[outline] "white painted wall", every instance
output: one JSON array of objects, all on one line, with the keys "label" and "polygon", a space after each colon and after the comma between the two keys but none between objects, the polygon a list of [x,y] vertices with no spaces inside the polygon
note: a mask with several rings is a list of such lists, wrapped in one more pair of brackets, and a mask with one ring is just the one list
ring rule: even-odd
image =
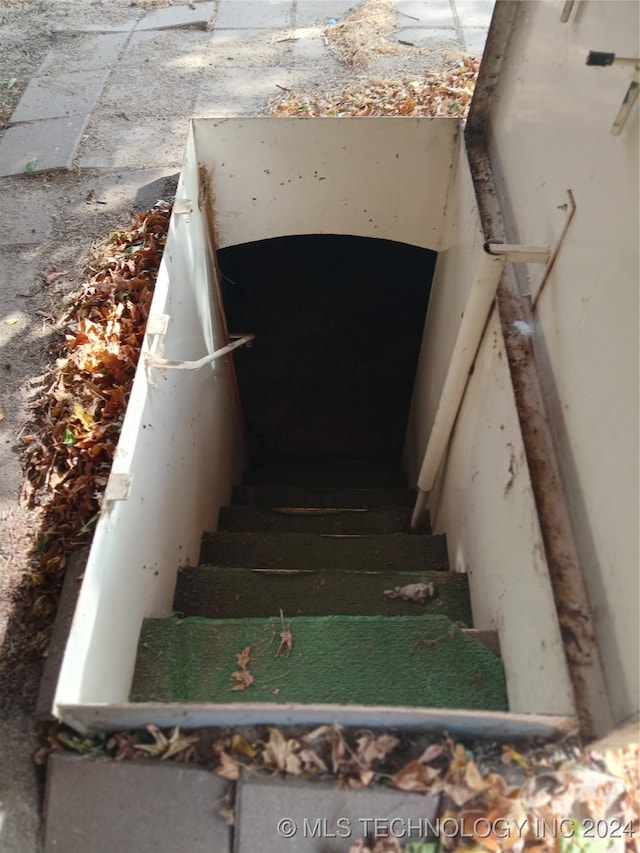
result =
[{"label": "white painted wall", "polygon": [[[634,106],[621,136],[609,133],[634,71],[629,67],[590,68],[584,63],[589,50],[612,51],[618,56],[639,57],[639,3],[589,0],[576,3],[568,25],[559,22],[563,2],[521,2],[500,79],[500,95],[492,100],[490,121],[492,159],[509,240],[555,245],[566,214],[556,207],[566,202],[566,189],[573,189],[577,210],[553,270],[538,300],[535,316],[536,352],[583,569],[592,605],[614,717],[618,722],[638,711],[640,667],[638,625],[638,518],[639,358],[638,345],[639,133],[639,103]],[[542,274],[541,268],[527,267],[522,288],[536,295]]]},{"label": "white painted wall", "polygon": [[[143,364],[152,343],[147,336],[121,433],[110,482],[122,475],[132,475],[128,500],[105,502],[98,522],[61,671],[55,701],[56,712],[64,718],[64,706],[75,703],[111,703],[127,701],[132,678],[140,627],[144,616],[169,614],[178,567],[197,560],[202,532],[216,528],[218,507],[228,502],[232,484],[238,480],[243,460],[243,437],[227,359],[192,373],[181,371],[154,371],[148,383]],[[195,359],[226,343],[222,319],[214,309],[214,275],[207,250],[205,223],[197,206],[198,180],[195,148],[190,134],[176,198],[193,200],[191,216],[173,216],[150,314],[169,314],[171,318],[163,345],[166,357],[179,359]]]},{"label": "white painted wall", "polygon": [[495,308],[483,339],[456,424],[447,459],[431,497],[433,529],[446,532],[452,569],[469,572],[474,628],[498,629],[511,711],[571,715],[574,711],[573,697],[534,500],[499,320]]},{"label": "white painted wall", "polygon": [[263,239],[302,234],[339,234],[390,239],[438,251],[441,247],[445,205],[460,127],[458,119],[339,118],[312,120],[273,118],[196,120],[195,134],[199,160],[213,169],[218,248]]},{"label": "white painted wall", "polygon": [[[485,332],[443,467],[429,501],[433,530],[446,533],[450,564],[453,570],[469,572],[474,627],[499,630],[511,711],[570,715],[574,713],[572,691],[562,645],[537,516],[499,324],[494,312]],[[484,239],[464,146],[459,147],[457,165],[449,192],[444,237],[435,272],[419,362],[405,450],[405,461],[411,482],[415,483],[433,423],[468,294],[482,260]]]}]

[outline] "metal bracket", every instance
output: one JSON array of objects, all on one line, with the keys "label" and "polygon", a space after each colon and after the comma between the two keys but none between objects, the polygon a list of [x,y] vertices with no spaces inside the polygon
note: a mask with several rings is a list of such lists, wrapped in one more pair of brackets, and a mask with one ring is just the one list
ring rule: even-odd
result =
[{"label": "metal bracket", "polygon": [[484,249],[487,254],[500,257],[504,257],[506,261],[510,262],[525,263],[547,263],[551,257],[551,251],[549,247],[545,246],[537,246],[510,244],[487,241],[484,245]]},{"label": "metal bracket", "polygon": [[608,67],[612,65],[626,65],[634,67],[635,72],[626,92],[616,117],[611,128],[611,134],[616,136],[620,135],[626,123],[628,117],[637,99],[640,86],[640,58],[624,57],[617,57],[615,53],[600,51],[589,51],[586,62],[589,67]]},{"label": "metal bracket", "polygon": [[565,0],[565,1],[561,15],[560,20],[561,23],[567,23],[569,20],[574,6],[575,0]]},{"label": "metal bracket", "polygon": [[190,215],[193,211],[193,207],[192,203],[190,199],[183,198],[181,199],[175,199],[173,206],[173,213],[177,215]]},{"label": "metal bracket", "polygon": [[109,502],[128,500],[133,478],[131,473],[111,473],[106,485],[104,495],[104,501]]},{"label": "metal bracket", "polygon": [[200,360],[188,361],[172,360],[164,358],[158,354],[147,355],[145,361],[145,366],[148,371],[154,368],[162,369],[189,370],[198,370],[204,366],[228,354],[234,350],[244,345],[250,346],[256,335],[252,333],[244,334],[230,334],[229,337],[236,340],[217,350],[204,356]]},{"label": "metal bracket", "polygon": [[146,334],[150,336],[163,336],[166,334],[171,315],[165,314],[156,314],[154,315],[150,315],[147,321]]},{"label": "metal bracket", "polygon": [[559,252],[576,211],[576,205],[573,193],[571,189],[567,189],[568,202],[558,207],[568,209],[568,214],[559,238],[547,268],[535,294],[531,298],[531,309],[535,310],[539,298],[554,266]]}]

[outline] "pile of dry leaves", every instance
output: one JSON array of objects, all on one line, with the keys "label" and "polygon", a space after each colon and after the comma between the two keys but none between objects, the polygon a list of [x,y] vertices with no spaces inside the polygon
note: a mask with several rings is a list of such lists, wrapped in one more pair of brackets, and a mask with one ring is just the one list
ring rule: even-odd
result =
[{"label": "pile of dry leaves", "polygon": [[380,116],[427,117],[467,117],[480,65],[479,60],[469,57],[465,57],[437,72],[426,71],[424,76],[419,78],[412,77],[394,81],[382,80],[367,80],[354,83],[348,88],[335,89],[323,94],[301,94],[294,91],[283,94],[272,101],[268,108],[269,115],[280,117],[359,117]]},{"label": "pile of dry leaves", "polygon": [[[57,725],[50,730],[47,744],[35,757],[42,764],[52,749],[68,748],[89,756],[107,755],[118,761],[147,757],[199,762],[232,782],[244,776],[277,775],[293,779],[320,780],[351,789],[378,784],[412,793],[441,796],[437,827],[442,827],[439,844],[448,849],[471,849],[493,853],[500,850],[535,853],[554,850],[571,853],[608,847],[583,847],[590,825],[608,830],[607,842],[617,838],[616,850],[640,851],[635,825],[640,813],[640,746],[596,752],[581,749],[575,744],[549,744],[520,751],[508,744],[477,745],[473,751],[448,737],[426,744],[424,736],[399,733],[360,731],[327,724],[310,731],[283,731],[274,727],[228,733],[207,729],[186,735],[177,728],[166,734],[151,724],[147,730],[83,738]],[[354,839],[349,853],[436,852],[438,844],[429,848],[421,841],[402,848],[398,838]],[[575,840],[576,846],[560,843]]]},{"label": "pile of dry leaves", "polygon": [[384,53],[392,53],[402,49],[401,45],[391,37],[398,28],[397,14],[389,0],[365,0],[360,4],[349,11],[340,22],[334,21],[325,28],[324,33],[325,42],[333,54],[346,66],[352,68],[363,68],[377,56]]},{"label": "pile of dry leaves", "polygon": [[[34,405],[33,421],[28,432],[22,435],[25,451],[26,492],[30,504],[42,508],[42,524],[28,582],[33,594],[33,617],[48,619],[55,610],[56,600],[68,555],[90,539],[113,459],[143,339],[153,290],[164,247],[172,205],[162,202],[149,211],[137,215],[128,230],[115,233],[96,248],[89,263],[81,294],[74,300],[65,325],[65,339],[59,358],[48,376],[46,389]],[[46,643],[46,632],[36,637],[36,645]],[[54,269],[49,277],[62,275]]]}]

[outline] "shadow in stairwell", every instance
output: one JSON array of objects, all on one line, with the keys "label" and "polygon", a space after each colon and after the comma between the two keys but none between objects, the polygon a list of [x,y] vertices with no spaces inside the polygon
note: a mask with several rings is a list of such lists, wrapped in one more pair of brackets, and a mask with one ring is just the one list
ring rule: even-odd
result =
[{"label": "shadow in stairwell", "polygon": [[399,466],[436,254],[432,251],[387,240],[335,235],[311,235],[279,238],[225,248],[218,253],[229,331],[251,331],[257,335],[252,349],[235,353],[235,363],[248,434],[250,456],[254,465],[266,457],[300,457],[386,460]]}]

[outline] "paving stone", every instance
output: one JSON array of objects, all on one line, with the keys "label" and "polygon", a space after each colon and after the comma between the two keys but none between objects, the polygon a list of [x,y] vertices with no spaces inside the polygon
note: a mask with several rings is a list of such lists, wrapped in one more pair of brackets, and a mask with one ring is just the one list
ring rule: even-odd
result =
[{"label": "paving stone", "polygon": [[322,35],[322,29],[318,27],[314,28],[309,28],[302,31],[305,35],[301,36],[298,41],[293,43],[292,48],[292,54],[294,59],[303,63],[310,61],[316,62],[325,59],[330,55]]},{"label": "paving stone", "polygon": [[251,117],[257,117],[263,115],[265,108],[265,99],[245,98],[238,99],[234,96],[223,95],[218,98],[209,102],[203,102],[200,106],[196,105],[196,109],[194,113],[195,117],[201,118],[212,117],[218,118]]},{"label": "paving stone", "polygon": [[[5,853],[36,853],[42,849],[38,842],[40,828],[38,778],[32,755],[41,745],[34,733],[32,722],[28,714],[7,713],[4,709],[0,719],[0,737],[2,741],[2,771],[0,775],[0,801],[2,805],[2,825],[0,831],[0,849]],[[5,487],[6,469],[3,463],[3,487]],[[16,500],[9,511],[16,515]],[[3,360],[7,358],[6,349],[3,353]]]},{"label": "paving stone", "polygon": [[162,79],[162,87],[150,86],[144,75],[131,76],[129,67],[118,68],[111,76],[101,100],[101,111],[127,117],[133,125],[139,118],[182,115],[191,113],[201,75],[201,68],[174,66],[170,65],[159,70],[158,79]]},{"label": "paving stone", "polygon": [[75,154],[87,124],[89,115],[49,119],[7,127],[0,143],[0,176],[24,174],[28,164],[35,163],[29,172],[36,173],[52,170],[67,170],[71,168]]},{"label": "paving stone", "polygon": [[227,105],[235,101],[239,103],[251,101],[263,102],[282,93],[281,87],[292,89],[298,87],[300,82],[299,75],[284,67],[248,69],[244,68],[222,69],[217,70],[215,76],[205,79],[201,85],[196,100],[195,115],[219,115],[216,111],[217,106]]},{"label": "paving stone", "polygon": [[23,181],[15,181],[10,184],[5,183],[2,188],[2,204],[0,204],[0,246],[23,245],[36,245],[41,243],[49,237],[51,233],[53,211],[49,200],[45,195],[41,186],[35,187],[31,185],[25,187]]},{"label": "paving stone", "polygon": [[409,42],[419,48],[427,48],[431,49],[441,47],[450,47],[455,44],[459,44],[455,30],[446,28],[417,28],[410,28],[400,31],[396,35],[397,39],[405,42]]},{"label": "paving stone", "polygon": [[214,773],[184,764],[137,761],[87,760],[63,753],[53,753],[49,758],[45,810],[45,853],[114,853],[119,850],[139,853],[176,853],[181,850],[194,853],[231,853],[230,829],[220,813],[230,785]]},{"label": "paving stone", "polygon": [[253,33],[248,37],[247,31],[242,29],[224,29],[213,31],[208,52],[209,65],[215,67],[240,67],[249,68],[267,65],[286,65],[291,49],[295,42],[286,41],[287,35],[280,30],[260,30]]},{"label": "paving stone", "polygon": [[105,211],[126,207],[138,210],[149,210],[160,198],[168,198],[174,194],[179,174],[174,168],[164,169],[145,169],[119,172],[115,175],[112,173],[96,178],[93,184],[93,188],[96,198],[103,202]]},{"label": "paving stone", "polygon": [[58,603],[53,630],[48,648],[33,718],[38,722],[53,722],[55,718],[52,712],[57,684],[66,645],[81,586],[81,580],[89,554],[89,545],[71,554],[65,572],[63,587]]},{"label": "paving stone", "polygon": [[432,27],[456,27],[450,3],[446,0],[392,0],[393,7],[398,14],[400,24],[414,18],[416,25],[420,25]]},{"label": "paving stone", "polygon": [[487,36],[487,30],[483,28],[464,28],[463,33],[467,52],[479,58],[483,53]]},{"label": "paving stone", "polygon": [[89,130],[79,149],[77,163],[79,169],[112,169],[179,168],[183,159],[188,127],[188,117],[182,110],[178,116],[143,117],[135,121],[129,121],[126,115],[97,115],[93,117]]},{"label": "paving stone", "polygon": [[236,853],[253,853],[267,850],[271,853],[341,853],[362,838],[374,839],[376,832],[376,819],[379,838],[383,836],[385,829],[390,836],[394,834],[402,841],[424,839],[428,833],[427,819],[434,823],[438,812],[439,798],[382,789],[341,789],[314,783],[290,783],[267,780],[254,780],[240,783],[236,804]]},{"label": "paving stone", "polygon": [[206,28],[215,10],[215,2],[196,3],[194,8],[190,5],[178,5],[157,9],[146,14],[138,23],[136,27],[136,31],[145,30],[172,29],[177,28],[191,27]]},{"label": "paving stone", "polygon": [[287,0],[270,0],[270,2],[264,2],[260,0],[248,0],[244,2],[237,2],[237,0],[220,0],[215,21],[215,29],[228,28],[256,29],[271,28],[282,28],[289,27],[292,22],[292,3]]},{"label": "paving stone", "polygon": [[[62,70],[66,73],[107,68],[116,61],[129,36],[128,32],[114,32],[105,34],[89,33],[71,35],[64,39],[58,39],[55,48],[48,52],[38,72],[39,76],[43,76],[43,72],[54,73]],[[63,56],[61,49],[63,45],[66,49]]]},{"label": "paving stone", "polygon": [[76,27],[63,25],[55,28],[51,31],[54,37],[80,34],[85,33],[93,34],[106,33],[130,33],[137,24],[137,20],[133,20],[125,21],[120,24],[107,23],[103,24],[87,24]]},{"label": "paving stone", "polygon": [[[125,51],[113,71],[109,83],[121,72],[127,74],[130,79],[138,74],[140,68],[147,64],[152,64],[158,75],[158,79],[162,78],[165,70],[170,68],[187,70],[206,67],[209,59],[211,33],[203,30],[182,29],[172,30],[142,30],[134,32],[130,38]],[[157,91],[158,100],[162,97],[163,92]]]},{"label": "paving stone", "polygon": [[488,28],[490,24],[493,12],[494,5],[494,0],[455,0],[455,4],[456,10],[460,24],[465,30],[466,37],[466,28]]},{"label": "paving stone", "polygon": [[357,0],[336,0],[333,2],[330,0],[297,0],[295,15],[295,23],[296,27],[323,26],[327,24],[329,19],[334,19],[340,21],[346,14],[351,9],[358,5]]},{"label": "paving stone", "polygon": [[71,116],[89,116],[97,102],[108,74],[108,69],[92,71],[79,71],[40,78],[33,78],[27,86],[10,120],[10,125],[24,122]]}]

